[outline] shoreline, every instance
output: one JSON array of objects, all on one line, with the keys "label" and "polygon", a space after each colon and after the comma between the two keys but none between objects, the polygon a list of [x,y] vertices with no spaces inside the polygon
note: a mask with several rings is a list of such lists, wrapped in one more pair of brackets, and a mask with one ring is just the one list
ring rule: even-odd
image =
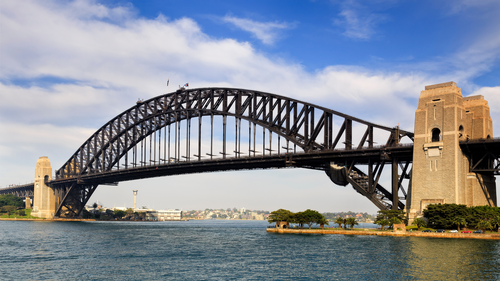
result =
[{"label": "shoreline", "polygon": [[109,221],[118,222],[116,221],[123,222],[156,222],[175,221],[190,221],[185,219],[179,220],[169,220],[157,221],[137,220],[109,220],[89,219],[70,219],[64,218],[52,219],[32,218],[0,218],[0,221],[46,221],[51,222],[55,221],[64,222],[69,222],[90,221]]},{"label": "shoreline", "polygon": [[316,229],[287,229],[271,228],[267,228],[267,233],[292,234],[326,234],[349,235],[364,235],[385,236],[408,237],[415,237],[438,238],[448,238],[471,239],[479,239],[496,240],[500,240],[500,234],[484,234],[462,233],[437,233],[407,232],[406,233],[400,232],[385,232],[379,231],[357,230],[350,230]]},{"label": "shoreline", "polygon": [[0,221],[50,221],[66,221],[70,222],[79,221],[99,221],[95,219],[54,219],[30,218],[0,218]]}]

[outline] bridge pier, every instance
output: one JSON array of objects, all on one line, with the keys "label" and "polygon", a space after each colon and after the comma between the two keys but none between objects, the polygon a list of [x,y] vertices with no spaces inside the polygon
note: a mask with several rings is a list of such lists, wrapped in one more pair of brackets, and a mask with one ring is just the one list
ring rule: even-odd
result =
[{"label": "bridge pier", "polygon": [[56,206],[54,214],[55,217],[66,218],[81,218],[83,209],[97,187],[97,184],[83,184],[76,182],[58,185],[54,188],[56,196]]},{"label": "bridge pier", "polygon": [[412,192],[407,209],[410,223],[417,217],[423,216],[423,210],[430,204],[447,203],[464,204],[468,206],[479,206],[483,205],[496,206],[496,187],[493,172],[481,174],[470,172],[470,162],[467,156],[460,147],[460,141],[467,141],[475,139],[486,139],[492,137],[492,120],[490,116],[488,103],[482,96],[462,97],[461,90],[454,82],[446,83],[428,86],[421,93],[418,106],[415,115],[415,130],[413,159]]},{"label": "bridge pier", "polygon": [[34,191],[33,209],[31,214],[36,217],[43,218],[53,218],[55,211],[55,194],[53,188],[47,185],[46,183],[52,180],[52,170],[51,166],[50,161],[47,156],[41,156],[37,161],[35,172]]},{"label": "bridge pier", "polygon": [[25,196],[25,209],[32,209],[32,201],[30,197],[29,196]]}]

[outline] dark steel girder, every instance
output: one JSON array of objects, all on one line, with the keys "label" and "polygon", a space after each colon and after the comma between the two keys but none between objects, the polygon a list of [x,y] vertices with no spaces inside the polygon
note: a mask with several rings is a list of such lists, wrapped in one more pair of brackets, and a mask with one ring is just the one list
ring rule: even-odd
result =
[{"label": "dark steel girder", "polygon": [[[93,185],[133,180],[144,178],[159,177],[186,174],[226,171],[262,169],[275,169],[297,167],[302,168],[306,168],[326,171],[330,162],[350,162],[364,165],[364,164],[384,162],[388,155],[396,157],[405,161],[411,161],[413,150],[413,145],[407,145],[403,146],[354,150],[316,151],[308,153],[274,155],[254,157],[231,158],[212,160],[187,162],[180,162],[162,165],[141,167],[118,170],[95,174],[83,175],[78,178],[70,178],[53,180],[50,184],[53,186],[71,186],[72,184]],[[370,193],[373,194],[381,194],[392,200],[392,195],[388,191],[378,184],[378,177],[374,185],[378,188]],[[380,177],[381,167],[377,176]]]},{"label": "dark steel girder", "polygon": [[[178,121],[216,115],[231,116],[243,119],[265,128],[277,134],[300,147],[305,151],[318,150],[331,150],[336,149],[341,136],[345,137],[345,148],[352,149],[352,123],[356,122],[367,127],[365,135],[357,147],[362,148],[369,133],[368,145],[373,146],[373,128],[392,132],[391,128],[375,124],[319,106],[272,94],[240,89],[216,88],[206,88],[180,91],[153,98],[147,101],[139,102],[133,107],[115,117],[90,137],[56,173],[56,178],[73,177],[79,175],[111,170],[126,153],[144,139],[159,129]],[[337,138],[333,141],[333,124],[332,120],[334,116],[345,119],[344,124],[337,134]],[[400,130],[397,132],[399,138],[406,136],[413,139],[413,133]],[[322,116],[317,120],[313,119],[316,111]],[[323,138],[317,137],[323,131]]]},{"label": "dark steel girder", "polygon": [[[166,175],[245,169],[259,169],[293,167],[300,167],[323,170],[330,161],[346,161],[378,163],[401,153],[405,155],[397,159],[411,159],[411,148],[398,145],[401,138],[407,137],[413,141],[413,133],[368,122],[327,108],[285,97],[268,93],[241,89],[219,88],[203,88],[190,90],[181,90],[139,102],[114,118],[99,129],[86,141],[56,173],[55,180],[50,183],[58,193],[57,215],[78,216],[92,193],[99,184]],[[208,161],[201,159],[201,131],[203,117],[210,117],[213,143],[214,116],[221,116],[223,121],[222,132],[223,137],[222,159],[213,159],[214,153],[211,147]],[[235,158],[227,158],[226,131],[228,117],[234,118]],[[194,154],[196,161],[192,161],[190,149],[191,119],[198,118],[198,151]],[[249,123],[248,157],[241,156],[241,120],[245,120]],[[390,134],[386,147],[374,148],[374,129]],[[256,125],[262,128],[262,155],[256,155],[255,146]],[[157,135],[160,140],[163,128],[164,153],[168,144],[168,157],[156,153]],[[361,139],[353,140],[353,126],[359,129],[365,127]],[[278,155],[272,155],[272,134],[277,135]],[[181,120],[186,127],[185,132],[184,150],[181,155]],[[286,141],[286,154],[279,153],[281,137]],[[251,127],[253,123],[253,148],[251,148]],[[265,146],[267,129],[270,146]],[[342,122],[342,126],[336,128],[334,120]],[[171,158],[170,151],[171,144],[175,153]],[[296,147],[302,149],[303,153],[296,153]],[[293,153],[290,152],[289,142],[293,145]],[[158,151],[162,150],[160,141],[158,145]],[[120,162],[124,163],[125,168],[120,168]],[[183,157],[187,162],[180,162]],[[171,141],[171,125],[173,130]],[[265,155],[268,149],[270,155]]]},{"label": "dark steel girder", "polygon": [[467,155],[470,164],[469,171],[477,173],[488,174],[500,175],[500,139],[496,138],[494,139],[483,139],[463,141],[460,142],[460,146],[463,152]]},{"label": "dark steel girder", "polygon": [[0,195],[9,194],[11,194],[24,199],[24,198],[28,197],[33,198],[34,196],[34,183],[30,183],[28,184],[11,186],[11,187],[4,188],[0,189]]}]

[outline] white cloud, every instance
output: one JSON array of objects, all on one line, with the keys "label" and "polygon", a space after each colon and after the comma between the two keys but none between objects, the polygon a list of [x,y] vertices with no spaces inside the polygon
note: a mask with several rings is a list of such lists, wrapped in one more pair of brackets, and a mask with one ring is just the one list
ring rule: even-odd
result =
[{"label": "white cloud", "polygon": [[[25,110],[28,106],[43,105],[51,109],[43,118],[58,122],[57,114],[64,114],[71,118],[78,119],[87,114],[94,106],[100,117],[106,112],[105,107],[114,106],[111,117],[126,108],[138,98],[148,98],[165,92],[165,80],[169,77],[173,88],[188,81],[192,87],[219,86],[231,86],[266,91],[298,98],[311,102],[322,102],[335,109],[341,104],[343,109],[362,118],[372,118],[362,113],[369,107],[380,108],[381,116],[388,105],[379,98],[380,94],[401,101],[401,96],[416,94],[415,85],[423,85],[423,76],[392,73],[376,73],[365,69],[342,67],[330,67],[315,73],[308,73],[301,66],[269,58],[257,52],[247,43],[241,43],[231,39],[214,39],[203,33],[195,22],[186,18],[170,22],[161,17],[155,20],[128,18],[119,25],[97,19],[102,13],[103,5],[96,8],[90,4],[88,10],[74,14],[65,6],[42,6],[39,1],[20,7],[12,4],[3,8],[2,25],[7,26],[1,46],[0,59],[5,62],[0,70],[0,77],[7,80],[11,77],[21,77],[28,79],[47,76],[75,80],[75,84],[55,85],[45,89],[34,86],[26,88],[2,85],[3,89],[0,93],[9,103],[10,112],[19,112],[16,108]],[[26,103],[15,102],[21,96],[25,97]],[[87,6],[82,5],[80,11]],[[83,18],[78,14],[86,14]],[[97,17],[90,17],[92,13]]]},{"label": "white cloud", "polygon": [[[3,135],[0,139],[0,188],[10,184],[32,182],[34,169],[37,159],[41,156],[48,156],[51,161],[53,172],[62,166],[78,148],[95,130],[94,128],[87,128],[79,126],[60,126],[46,123],[40,124],[32,124],[16,122],[15,120],[2,120],[0,123],[0,131]],[[43,115],[43,112],[34,113],[26,112],[35,116]],[[64,114],[59,117],[64,119]]]},{"label": "white cloud", "polygon": [[271,45],[275,43],[279,34],[278,35],[278,30],[285,29],[293,27],[293,24],[276,22],[259,22],[248,19],[239,18],[226,15],[223,19],[224,22],[230,23],[239,28],[245,31],[249,32],[255,37],[260,40],[265,44]]},{"label": "white cloud", "polygon": [[[500,2],[496,0],[483,0],[479,1],[475,0],[456,0],[452,1],[449,1],[448,5],[449,5],[451,13],[456,13],[464,11],[470,13],[470,9],[481,9],[491,15],[498,11],[500,7]],[[485,16],[483,12],[481,16]]]},{"label": "white cloud", "polygon": [[488,103],[490,110],[490,114],[493,121],[493,130],[494,136],[498,136],[500,129],[500,86],[495,87],[482,87],[478,89],[470,95],[482,95]]},{"label": "white cloud", "polygon": [[500,130],[500,85],[495,87],[483,87],[479,88],[469,95],[470,96],[478,95],[482,95],[487,102],[490,110],[490,114],[493,121],[493,136],[498,138]]},{"label": "white cloud", "polygon": [[369,40],[377,33],[376,28],[379,23],[385,20],[385,16],[379,13],[375,13],[365,6],[358,2],[360,1],[353,0],[349,1],[343,1],[341,4],[341,11],[339,14],[339,18],[333,19],[333,24],[341,26],[346,30],[342,34],[350,38],[364,40]]},{"label": "white cloud", "polygon": [[348,37],[356,39],[368,40],[373,36],[375,32],[375,28],[378,22],[380,22],[383,18],[379,15],[372,14],[365,16],[359,14],[356,10],[352,9],[343,9],[339,15],[345,19],[341,20],[337,19],[333,22],[338,25],[342,25],[345,29],[343,34]]}]

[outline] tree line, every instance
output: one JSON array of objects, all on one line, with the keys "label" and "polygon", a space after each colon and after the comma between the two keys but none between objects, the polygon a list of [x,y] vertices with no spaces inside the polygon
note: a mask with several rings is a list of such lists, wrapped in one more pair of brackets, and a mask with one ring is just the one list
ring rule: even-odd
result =
[{"label": "tree line", "polygon": [[[108,209],[96,210],[98,204],[94,203],[93,206],[94,210],[93,213],[88,211],[85,208],[82,213],[82,218],[93,218],[103,220],[124,220],[146,220],[146,212],[135,212],[130,208],[126,210],[115,210],[115,211]],[[0,213],[8,216],[9,218],[14,215],[23,217],[30,213],[24,209],[25,205],[24,201],[20,198],[14,195],[10,194],[6,194],[4,195],[0,195]]]},{"label": "tree line", "polygon": [[375,224],[380,225],[382,230],[384,230],[386,226],[391,227],[395,224],[400,224],[402,223],[407,224],[407,220],[405,212],[402,210],[379,210],[377,216],[375,220]]},{"label": "tree line", "polygon": [[466,205],[452,204],[430,204],[424,211],[424,217],[427,221],[427,225],[433,228],[451,229],[456,227],[459,231],[461,227],[477,229],[490,230],[498,229],[500,226],[500,207],[480,206],[467,207]]},{"label": "tree line", "polygon": [[[295,213],[288,210],[283,209],[279,209],[270,213],[268,220],[269,223],[284,222],[291,224],[298,224],[300,228],[308,224],[309,229],[316,224],[321,226],[325,225],[329,225],[329,221],[325,217],[325,216],[317,211],[308,209],[306,211],[300,212]],[[339,228],[350,226],[352,230],[354,226],[359,224],[355,217],[350,217],[345,219],[341,217],[337,217],[334,222],[334,223],[339,225]]]},{"label": "tree line", "polygon": [[363,219],[371,219],[374,217],[373,216],[365,212],[366,213],[361,213],[349,211],[345,212],[330,212],[322,213],[325,217],[327,219],[330,221],[334,221],[335,220],[339,217],[342,218],[355,217],[359,214],[361,214]]},{"label": "tree line", "polygon": [[[456,228],[460,231],[461,227],[466,227],[476,229],[489,230],[493,230],[500,227],[500,207],[480,206],[467,207],[466,205],[452,204],[430,204],[423,212],[425,216],[413,220],[412,224],[417,226],[419,231],[421,227],[430,227],[436,229],[451,229]],[[395,224],[403,223],[407,225],[406,213],[402,210],[384,210],[378,212],[375,223],[381,226],[383,231],[386,227],[391,227]]]},{"label": "tree line", "polygon": [[308,209],[306,211],[300,212],[295,213],[284,209],[280,209],[275,211],[271,212],[268,218],[268,222],[271,223],[281,222],[283,221],[292,224],[297,224],[301,227],[308,224],[309,230],[314,224],[323,225],[328,225],[328,221],[322,214],[317,211]]},{"label": "tree line", "polygon": [[24,203],[22,199],[14,195],[10,194],[6,194],[4,195],[0,195],[0,213],[6,214],[9,218],[12,215],[16,214],[20,216],[25,216]]},{"label": "tree line", "polygon": [[83,208],[82,217],[85,219],[113,220],[146,220],[146,212],[135,212],[131,207],[126,210],[120,210],[102,209],[98,210],[97,207],[98,207],[96,202],[92,206],[94,210],[91,212]]}]

